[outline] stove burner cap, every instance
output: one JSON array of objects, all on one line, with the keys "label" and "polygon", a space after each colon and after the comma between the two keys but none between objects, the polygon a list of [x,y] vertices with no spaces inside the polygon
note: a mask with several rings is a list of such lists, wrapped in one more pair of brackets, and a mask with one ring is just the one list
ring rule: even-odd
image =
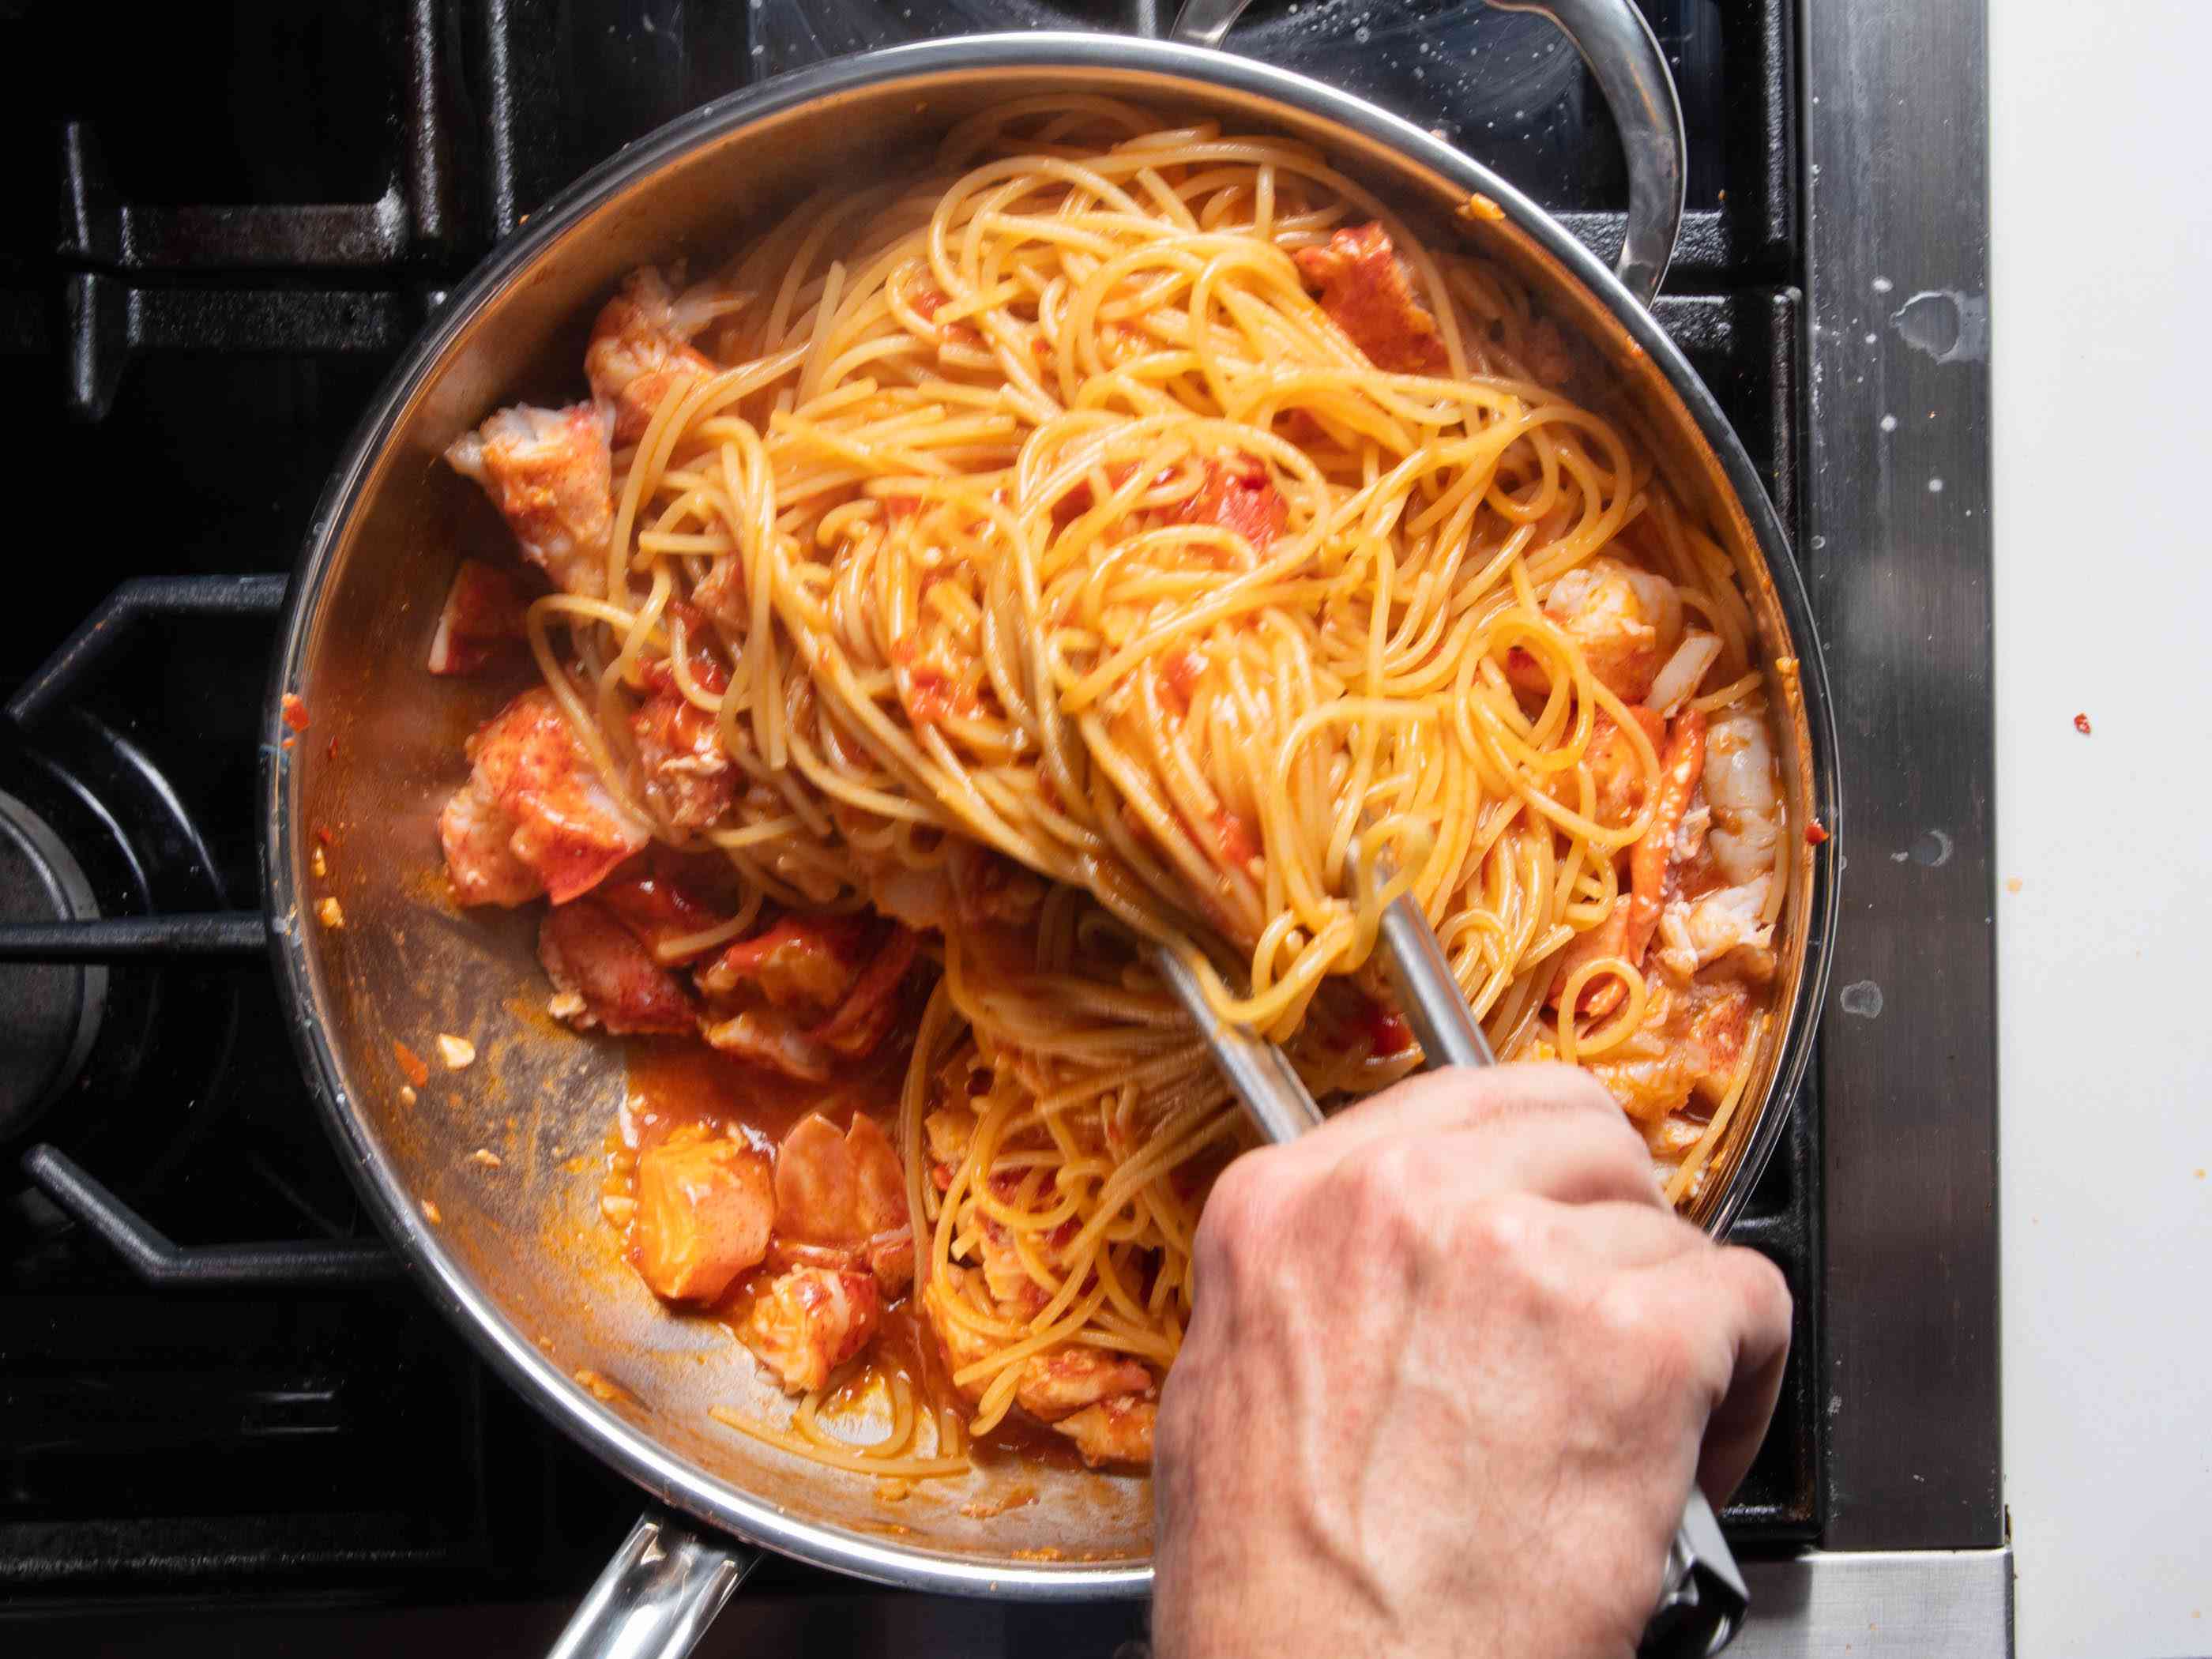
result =
[{"label": "stove burner cap", "polygon": [[[0,1144],[16,1139],[76,1077],[98,1033],[106,996],[109,969],[100,965],[0,963]],[[0,923],[90,920],[100,913],[82,866],[52,829],[21,799],[0,792]]]}]

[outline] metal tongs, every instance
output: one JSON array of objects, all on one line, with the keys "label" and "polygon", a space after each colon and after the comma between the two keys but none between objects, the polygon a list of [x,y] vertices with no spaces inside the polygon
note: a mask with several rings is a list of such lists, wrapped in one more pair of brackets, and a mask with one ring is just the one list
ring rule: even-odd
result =
[{"label": "metal tongs", "polygon": [[[1717,1654],[1734,1638],[1749,1604],[1747,1587],[1708,1502],[1693,1485],[1669,1551],[1662,1593],[1638,1650],[1651,1657]],[[1492,1066],[1496,1058],[1449,968],[1437,938],[1410,893],[1401,893],[1384,908],[1379,925],[1379,945],[1406,1019],[1422,1051],[1424,1068]],[[1163,945],[1154,953],[1161,972],[1206,1038],[1218,1067],[1263,1136],[1273,1144],[1287,1142],[1323,1123],[1321,1109],[1283,1052],[1244,1025],[1218,1018],[1197,975],[1176,951]],[[1377,891],[1391,877],[1379,856],[1370,870]],[[1357,877],[1365,852],[1356,840],[1350,854]]]}]

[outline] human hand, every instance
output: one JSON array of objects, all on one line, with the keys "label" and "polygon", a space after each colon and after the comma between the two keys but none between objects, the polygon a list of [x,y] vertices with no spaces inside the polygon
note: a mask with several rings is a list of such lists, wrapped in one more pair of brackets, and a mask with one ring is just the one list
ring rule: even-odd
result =
[{"label": "human hand", "polygon": [[1747,1469],[1772,1411],[1790,1342],[1790,1298],[1778,1270],[1753,1251],[1716,1246],[1662,1201],[1644,1144],[1601,1086],[1571,1067],[1522,1066],[1435,1073],[1396,1085],[1293,1143],[1239,1158],[1214,1188],[1196,1237],[1196,1311],[1163,1396],[1157,1435],[1158,1535],[1152,1642],[1162,1659],[1220,1659],[1230,1655],[1458,1655],[1563,1659],[1631,1655],[1661,1590],[1665,1557],[1694,1477],[1717,1504]]}]

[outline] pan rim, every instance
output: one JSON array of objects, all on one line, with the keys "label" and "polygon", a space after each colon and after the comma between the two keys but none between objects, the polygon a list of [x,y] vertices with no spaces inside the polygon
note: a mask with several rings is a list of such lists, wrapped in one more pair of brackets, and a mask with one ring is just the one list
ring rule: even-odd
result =
[{"label": "pan rim", "polygon": [[[1756,539],[1798,656],[1816,811],[1833,839],[1841,829],[1830,697],[1808,597],[1777,514],[1738,437],[1674,342],[1598,259],[1512,184],[1419,128],[1355,96],[1289,70],[1206,48],[1115,35],[1043,31],[957,37],[890,47],[785,74],[681,116],[583,175],[489,254],[402,356],[371,402],[322,494],[294,571],[263,717],[263,891],[277,987],[302,1070],[349,1174],[415,1279],[498,1373],[562,1431],[654,1497],[705,1523],[806,1563],[883,1583],[941,1593],[1051,1601],[1136,1598],[1151,1589],[1151,1558],[1046,1564],[996,1562],[878,1540],[793,1516],[741,1488],[708,1475],[593,1399],[511,1322],[442,1245],[353,1102],[335,1050],[323,1034],[327,1009],[301,912],[295,851],[300,773],[284,744],[283,697],[299,692],[309,641],[361,495],[400,420],[442,366],[472,319],[514,285],[580,221],[677,157],[816,100],[892,82],[984,70],[1128,70],[1280,104],[1389,149],[1468,191],[1484,193],[1600,302],[1661,370],[1714,455]],[[1724,1232],[1778,1145],[1813,1052],[1812,1030],[1825,997],[1838,898],[1832,857],[1814,861],[1803,964],[1759,1119],[1707,1227]]]}]

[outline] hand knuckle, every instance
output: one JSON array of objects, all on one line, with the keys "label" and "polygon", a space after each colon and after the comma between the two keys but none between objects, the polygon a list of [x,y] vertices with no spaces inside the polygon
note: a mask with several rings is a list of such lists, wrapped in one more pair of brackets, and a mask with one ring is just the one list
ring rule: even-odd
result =
[{"label": "hand knuckle", "polygon": [[1423,1164],[1419,1141],[1401,1139],[1375,1146],[1351,1166],[1356,1190],[1363,1200],[1382,1209],[1395,1211],[1405,1208],[1421,1183]]},{"label": "hand knuckle", "polygon": [[1528,1067],[1522,1073],[1522,1085],[1530,1103],[1586,1113],[1622,1121],[1619,1106],[1597,1079],[1580,1066],[1558,1063]]},{"label": "hand knuckle", "polygon": [[1340,1164],[1331,1172],[1328,1203],[1340,1212],[1351,1236],[1379,1247],[1403,1240],[1411,1231],[1418,1231],[1419,1209],[1416,1196],[1423,1182],[1418,1159],[1407,1141],[1395,1140],[1376,1145]]},{"label": "hand knuckle", "polygon": [[1598,1299],[1599,1322],[1615,1349],[1617,1358],[1641,1381],[1640,1393],[1646,1398],[1668,1398],[1681,1391],[1698,1371],[1699,1356],[1692,1334],[1633,1277],[1621,1276],[1610,1282]]},{"label": "hand knuckle", "polygon": [[1592,1332],[1613,1349],[1625,1351],[1632,1356],[1647,1346],[1654,1316],[1647,1300],[1626,1278],[1615,1278],[1604,1286],[1592,1304]]},{"label": "hand knuckle", "polygon": [[1606,1114],[1576,1116],[1576,1127],[1592,1157],[1649,1186],[1655,1199],[1661,1189],[1653,1169],[1650,1152],[1641,1133],[1609,1096],[1605,1096]]},{"label": "hand knuckle", "polygon": [[1522,1273],[1534,1266],[1540,1252],[1538,1236],[1541,1227],[1537,1201],[1526,1194],[1509,1191],[1485,1194],[1469,1206],[1459,1225],[1462,1250],[1489,1273]]}]

